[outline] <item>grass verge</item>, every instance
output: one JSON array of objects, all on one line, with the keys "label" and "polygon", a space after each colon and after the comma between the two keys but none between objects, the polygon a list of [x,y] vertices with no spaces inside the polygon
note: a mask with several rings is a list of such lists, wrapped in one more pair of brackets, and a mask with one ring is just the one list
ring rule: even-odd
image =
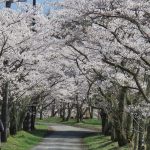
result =
[{"label": "grass verge", "polygon": [[84,141],[87,146],[88,146],[88,150],[129,150],[131,149],[127,146],[123,147],[118,147],[118,143],[117,142],[113,142],[111,141],[109,136],[104,136],[99,134],[99,135],[92,136],[84,138]]},{"label": "grass verge", "polygon": [[30,149],[39,143],[43,138],[46,134],[48,130],[48,126],[44,125],[37,125],[36,128],[36,130],[31,132],[19,131],[16,136],[11,136],[8,138],[8,142],[7,143],[3,143],[2,146],[2,150],[28,150]]},{"label": "grass verge", "polygon": [[96,119],[83,119],[83,121],[79,123],[77,123],[75,119],[71,119],[67,121],[62,121],[62,119],[58,117],[48,117],[50,118],[46,118],[42,120],[37,119],[37,122],[42,123],[58,123],[67,125],[79,127],[91,129],[95,130],[100,131],[101,123],[101,121]]},{"label": "grass verge", "polygon": [[49,118],[45,118],[41,120],[37,118],[36,121],[36,122],[43,123],[59,123],[63,120],[61,118],[57,117],[47,117]]},{"label": "grass verge", "polygon": [[62,122],[63,124],[79,127],[86,128],[95,130],[100,131],[101,123],[101,121],[96,119],[84,119],[82,122],[78,123],[77,124],[76,120],[72,119],[71,120]]}]

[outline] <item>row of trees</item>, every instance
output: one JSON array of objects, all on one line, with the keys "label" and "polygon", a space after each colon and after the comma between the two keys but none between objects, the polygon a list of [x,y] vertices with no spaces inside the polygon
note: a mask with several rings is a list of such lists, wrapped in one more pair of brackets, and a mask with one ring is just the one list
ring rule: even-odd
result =
[{"label": "row of trees", "polygon": [[[35,121],[35,117],[38,111],[42,119],[43,112],[53,106],[59,108],[60,112],[60,116],[65,120],[71,118],[71,111],[73,107],[78,109],[80,104],[80,113],[84,104],[86,104],[85,100],[86,94],[86,89],[88,88],[88,84],[85,79],[83,75],[81,75],[79,70],[74,66],[74,62],[70,61],[69,59],[65,58],[58,44],[59,40],[52,36],[53,30],[49,16],[45,16],[41,13],[44,11],[40,8],[42,7],[33,8],[29,5],[21,5],[15,10],[8,8],[4,8],[0,10],[0,53],[0,58],[1,64],[0,68],[1,72],[0,77],[1,90],[0,95],[1,117],[2,123],[3,121],[5,131],[2,134],[2,141],[6,143],[9,134],[13,135],[17,133],[17,131],[24,129],[24,130],[29,131],[34,130]],[[65,108],[68,108],[68,112],[70,112],[66,118],[65,112]],[[55,112],[55,108],[53,108],[52,114],[53,116],[58,112]],[[81,120],[81,115],[78,114],[78,121]]]},{"label": "row of trees", "polygon": [[[149,60],[150,42],[150,2],[145,0],[136,1],[132,0],[125,1],[119,0],[109,0],[105,1],[101,0],[65,0],[62,2],[53,4],[60,8],[49,14],[51,25],[54,31],[50,35],[58,40],[57,46],[62,50],[62,55],[74,64],[79,73],[74,73],[76,82],[79,78],[79,87],[84,87],[84,89],[74,92],[74,102],[76,96],[83,102],[84,99],[88,105],[89,98],[96,99],[96,102],[92,101],[92,106],[96,103],[98,108],[101,109],[102,121],[102,127],[103,134],[111,134],[112,141],[118,141],[119,147],[130,143],[134,150],[150,149],[150,124],[149,119],[150,113],[150,101],[149,96],[150,90],[149,74],[150,64]],[[81,82],[80,76],[83,77],[86,84]],[[78,97],[83,92],[84,94]]]},{"label": "row of trees", "polygon": [[48,17],[45,17],[42,13],[41,7],[33,8],[29,5],[20,4],[20,6],[14,10],[8,8],[4,8],[0,10],[0,72],[0,97],[1,119],[4,125],[4,132],[2,132],[2,141],[6,143],[9,134],[15,135],[17,131],[23,129],[29,131],[34,130],[35,121],[35,117],[36,113],[41,105],[44,101],[47,96],[51,97],[48,103],[53,100],[54,92],[58,92],[58,90],[54,89],[57,84],[61,82],[65,79],[64,71],[62,70],[61,57],[55,49],[52,42],[54,39],[49,36],[51,29],[50,31],[49,26],[50,26]]},{"label": "row of trees", "polygon": [[[70,118],[71,110],[76,109],[76,115],[77,121],[82,120],[85,111],[93,107],[101,110],[102,126],[102,132],[106,135],[111,135],[111,140],[118,141],[119,147],[130,143],[134,150],[150,149],[150,123],[149,118],[150,106],[149,91],[150,87],[149,72],[150,63],[149,61],[150,39],[150,2],[145,0],[136,1],[132,0],[125,1],[119,0],[65,0],[62,2],[49,4],[59,8],[53,10],[45,17],[41,12],[41,6],[34,9],[30,9],[30,5],[21,6],[17,12],[10,9],[4,9],[0,10],[0,62],[1,75],[0,75],[2,116],[2,120],[6,127],[16,131],[22,128],[24,122],[28,127],[24,129],[31,129],[29,123],[32,122],[34,126],[35,114],[28,113],[36,110],[42,115],[45,110],[51,106],[53,115],[57,114],[55,110],[59,110],[61,117],[65,120]],[[33,25],[33,20],[37,22]],[[8,118],[3,117],[8,115]]]}]

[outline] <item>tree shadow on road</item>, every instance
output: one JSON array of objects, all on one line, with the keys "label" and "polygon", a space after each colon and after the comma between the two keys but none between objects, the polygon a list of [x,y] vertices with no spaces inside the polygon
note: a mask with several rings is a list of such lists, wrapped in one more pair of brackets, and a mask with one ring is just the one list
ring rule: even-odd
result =
[{"label": "tree shadow on road", "polygon": [[[83,131],[50,131],[49,130],[48,135],[52,137],[50,138],[82,138],[88,136],[96,135],[97,133],[97,132]],[[52,135],[54,136],[51,136]]]}]

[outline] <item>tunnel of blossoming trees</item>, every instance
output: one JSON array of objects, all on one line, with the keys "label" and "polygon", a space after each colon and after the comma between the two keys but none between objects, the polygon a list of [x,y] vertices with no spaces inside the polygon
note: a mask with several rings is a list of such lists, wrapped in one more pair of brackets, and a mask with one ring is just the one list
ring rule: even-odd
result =
[{"label": "tunnel of blossoming trees", "polygon": [[72,0],[50,1],[36,2],[35,0],[31,3],[24,0],[14,1],[5,0],[0,2],[0,102],[1,120],[4,126],[1,139],[3,142],[7,142],[8,134],[15,135],[19,130],[31,131],[35,129],[35,121],[36,117],[42,118],[46,116],[58,116],[67,121],[71,118],[75,118],[78,123],[85,117],[93,118],[93,109],[96,109],[101,117],[102,123],[102,134],[110,136],[112,141],[117,141],[119,146],[131,144],[133,150],[150,150],[150,0],[128,0],[124,1],[120,0]]}]

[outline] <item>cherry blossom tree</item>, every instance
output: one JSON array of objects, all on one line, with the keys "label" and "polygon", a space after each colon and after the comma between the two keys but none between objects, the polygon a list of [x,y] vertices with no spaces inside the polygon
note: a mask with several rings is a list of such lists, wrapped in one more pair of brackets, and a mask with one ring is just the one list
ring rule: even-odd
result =
[{"label": "cherry blossom tree", "polygon": [[[125,102],[129,105],[133,104],[140,105],[141,101],[146,104],[150,102],[148,93],[149,85],[149,60],[148,62],[149,54],[149,7],[150,3],[147,1],[136,1],[131,0],[127,1],[122,1],[118,0],[114,1],[100,1],[96,0],[88,1],[82,1],[76,0],[74,1],[66,0],[55,5],[63,8],[55,11],[51,20],[51,24],[55,27],[52,36],[60,40],[60,46],[63,46],[71,51],[72,55],[76,54],[77,58],[76,60],[80,69],[84,75],[89,76],[93,72],[97,77],[96,81],[100,81],[98,87],[101,94],[104,98],[112,104],[116,101],[118,109],[117,111],[119,114],[117,124],[114,126],[118,128],[118,142],[120,146],[125,144],[132,139],[132,134],[129,138],[125,136],[125,131],[126,127],[123,127],[125,115]],[[134,145],[134,150],[137,146],[140,150],[143,146],[143,135],[139,133],[139,143]],[[110,93],[107,86],[100,87],[107,81],[109,88],[111,86]],[[136,133],[135,137],[135,141],[138,141],[138,136]],[[131,95],[129,102],[126,95]],[[143,130],[146,125],[141,122]],[[141,111],[143,111],[147,111],[147,107]],[[112,107],[114,112],[116,113],[114,107]],[[149,146],[147,142],[147,150]],[[125,119],[132,119],[130,117]]]},{"label": "cherry blossom tree", "polygon": [[[3,141],[7,140],[6,134],[8,126],[8,115],[10,118],[10,133],[15,134],[18,129],[22,128],[22,124],[27,113],[30,115],[29,110],[30,112],[29,106],[37,106],[40,98],[39,94],[49,90],[58,83],[62,81],[63,75],[63,71],[61,71],[60,61],[57,60],[60,58],[52,44],[53,38],[49,37],[50,30],[49,27],[49,22],[48,18],[38,11],[30,10],[26,11],[26,7],[23,7],[21,12],[9,9],[2,9],[0,12],[0,19],[1,17],[0,26],[0,36],[1,40],[0,45],[0,55],[1,67],[0,65],[1,75],[0,81],[1,87],[2,115],[2,120],[5,126],[5,131],[3,137],[4,137]],[[35,115],[30,118],[34,126]],[[33,25],[33,17],[35,21],[36,19],[36,24]],[[31,123],[31,128],[35,129],[34,128]]]}]

